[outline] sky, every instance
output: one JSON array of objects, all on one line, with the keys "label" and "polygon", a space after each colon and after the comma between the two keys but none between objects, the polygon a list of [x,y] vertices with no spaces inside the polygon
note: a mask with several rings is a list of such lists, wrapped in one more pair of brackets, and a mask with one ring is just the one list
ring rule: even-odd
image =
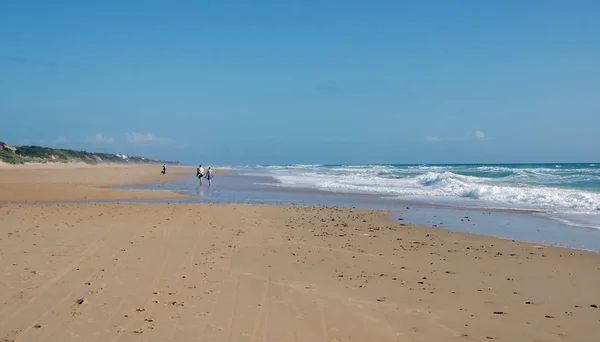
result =
[{"label": "sky", "polygon": [[187,164],[222,165],[318,163],[452,163],[591,162],[600,160],[600,1],[524,0],[320,1],[133,1],[68,1],[0,1],[0,141],[18,145],[36,145],[130,154],[181,161]]}]

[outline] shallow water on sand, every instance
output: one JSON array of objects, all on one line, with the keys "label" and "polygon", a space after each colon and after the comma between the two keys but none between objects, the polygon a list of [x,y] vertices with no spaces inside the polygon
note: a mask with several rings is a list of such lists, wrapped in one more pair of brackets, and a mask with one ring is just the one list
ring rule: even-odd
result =
[{"label": "shallow water on sand", "polygon": [[132,187],[118,187],[132,189],[150,189],[173,190],[193,197],[188,199],[142,201],[147,202],[191,203],[227,203],[250,204],[291,205],[349,207],[388,210],[394,213],[392,218],[396,220],[400,217],[408,223],[439,227],[450,230],[524,241],[582,249],[600,251],[600,229],[574,226],[538,213],[519,211],[493,210],[482,208],[462,208],[412,201],[404,201],[397,198],[385,198],[367,195],[331,193],[310,189],[269,187],[268,183],[274,181],[267,177],[249,177],[233,172],[231,173],[218,175],[210,188],[206,184],[200,186],[198,180],[192,175],[174,183],[154,184]]},{"label": "shallow water on sand", "polygon": [[561,222],[536,213],[522,212],[485,211],[456,208],[449,209],[441,208],[429,208],[416,206],[394,215],[393,219],[401,219],[407,222],[428,226],[434,226],[454,231],[486,235],[509,239],[533,242],[542,244],[568,247],[589,250],[600,251],[600,230],[591,228],[575,227],[567,225]]}]

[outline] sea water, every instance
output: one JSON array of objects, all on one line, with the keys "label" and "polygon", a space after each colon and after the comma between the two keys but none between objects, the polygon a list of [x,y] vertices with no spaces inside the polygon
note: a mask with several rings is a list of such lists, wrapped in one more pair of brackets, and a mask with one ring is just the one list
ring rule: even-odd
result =
[{"label": "sea water", "polygon": [[274,182],[265,182],[265,186],[311,189],[332,192],[378,195],[383,197],[456,207],[476,207],[500,209],[530,210],[539,212],[570,225],[592,228],[600,228],[600,163],[580,163],[578,164],[507,164],[445,165],[298,165],[276,166],[245,166],[240,168],[246,176],[271,177]]}]

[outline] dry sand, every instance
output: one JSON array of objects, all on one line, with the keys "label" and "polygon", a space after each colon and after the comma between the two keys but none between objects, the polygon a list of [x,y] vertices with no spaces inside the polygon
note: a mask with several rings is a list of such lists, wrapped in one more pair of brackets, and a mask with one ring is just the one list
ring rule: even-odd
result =
[{"label": "dry sand", "polygon": [[107,165],[63,164],[57,163],[55,164],[42,164],[16,165],[0,164],[0,202],[50,202],[88,200],[121,200],[175,198],[181,198],[186,196],[170,191],[154,190],[118,190],[105,188],[111,186],[134,185],[167,182],[173,181],[186,174],[190,175],[196,172],[192,167],[168,166],[166,176],[160,173],[161,165]]},{"label": "dry sand", "polygon": [[424,341],[599,341],[600,305],[600,253],[555,248],[391,222],[384,212],[348,209],[254,206],[244,205],[124,204],[0,204],[0,341]]}]

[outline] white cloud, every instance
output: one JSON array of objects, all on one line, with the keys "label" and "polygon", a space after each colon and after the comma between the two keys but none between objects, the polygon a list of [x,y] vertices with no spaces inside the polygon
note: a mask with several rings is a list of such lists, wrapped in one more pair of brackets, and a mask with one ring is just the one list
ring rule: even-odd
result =
[{"label": "white cloud", "polygon": [[54,143],[64,143],[68,141],[69,140],[64,137],[61,136],[59,137],[54,140]]},{"label": "white cloud", "polygon": [[93,143],[111,144],[114,143],[115,139],[113,137],[109,137],[104,135],[100,133],[98,133],[93,136],[86,139],[86,142]]},{"label": "white cloud", "polygon": [[485,134],[481,131],[475,131],[473,134],[473,138],[476,139],[483,139],[485,138]]},{"label": "white cloud", "polygon": [[132,132],[130,133],[125,133],[126,138],[127,142],[132,143],[143,143],[157,140],[157,137],[152,134],[148,133],[144,134],[142,133],[138,133]]},{"label": "white cloud", "polygon": [[125,133],[126,141],[129,143],[137,144],[150,143],[168,143],[172,142],[170,139],[158,137],[150,133],[145,133],[127,132],[129,133]]},{"label": "white cloud", "polygon": [[443,139],[437,136],[425,136],[425,140],[429,142],[435,143],[443,141],[446,142],[450,142],[470,140],[486,140],[490,138],[487,138],[484,132],[477,130],[469,135],[461,136],[447,137],[443,138]]}]

